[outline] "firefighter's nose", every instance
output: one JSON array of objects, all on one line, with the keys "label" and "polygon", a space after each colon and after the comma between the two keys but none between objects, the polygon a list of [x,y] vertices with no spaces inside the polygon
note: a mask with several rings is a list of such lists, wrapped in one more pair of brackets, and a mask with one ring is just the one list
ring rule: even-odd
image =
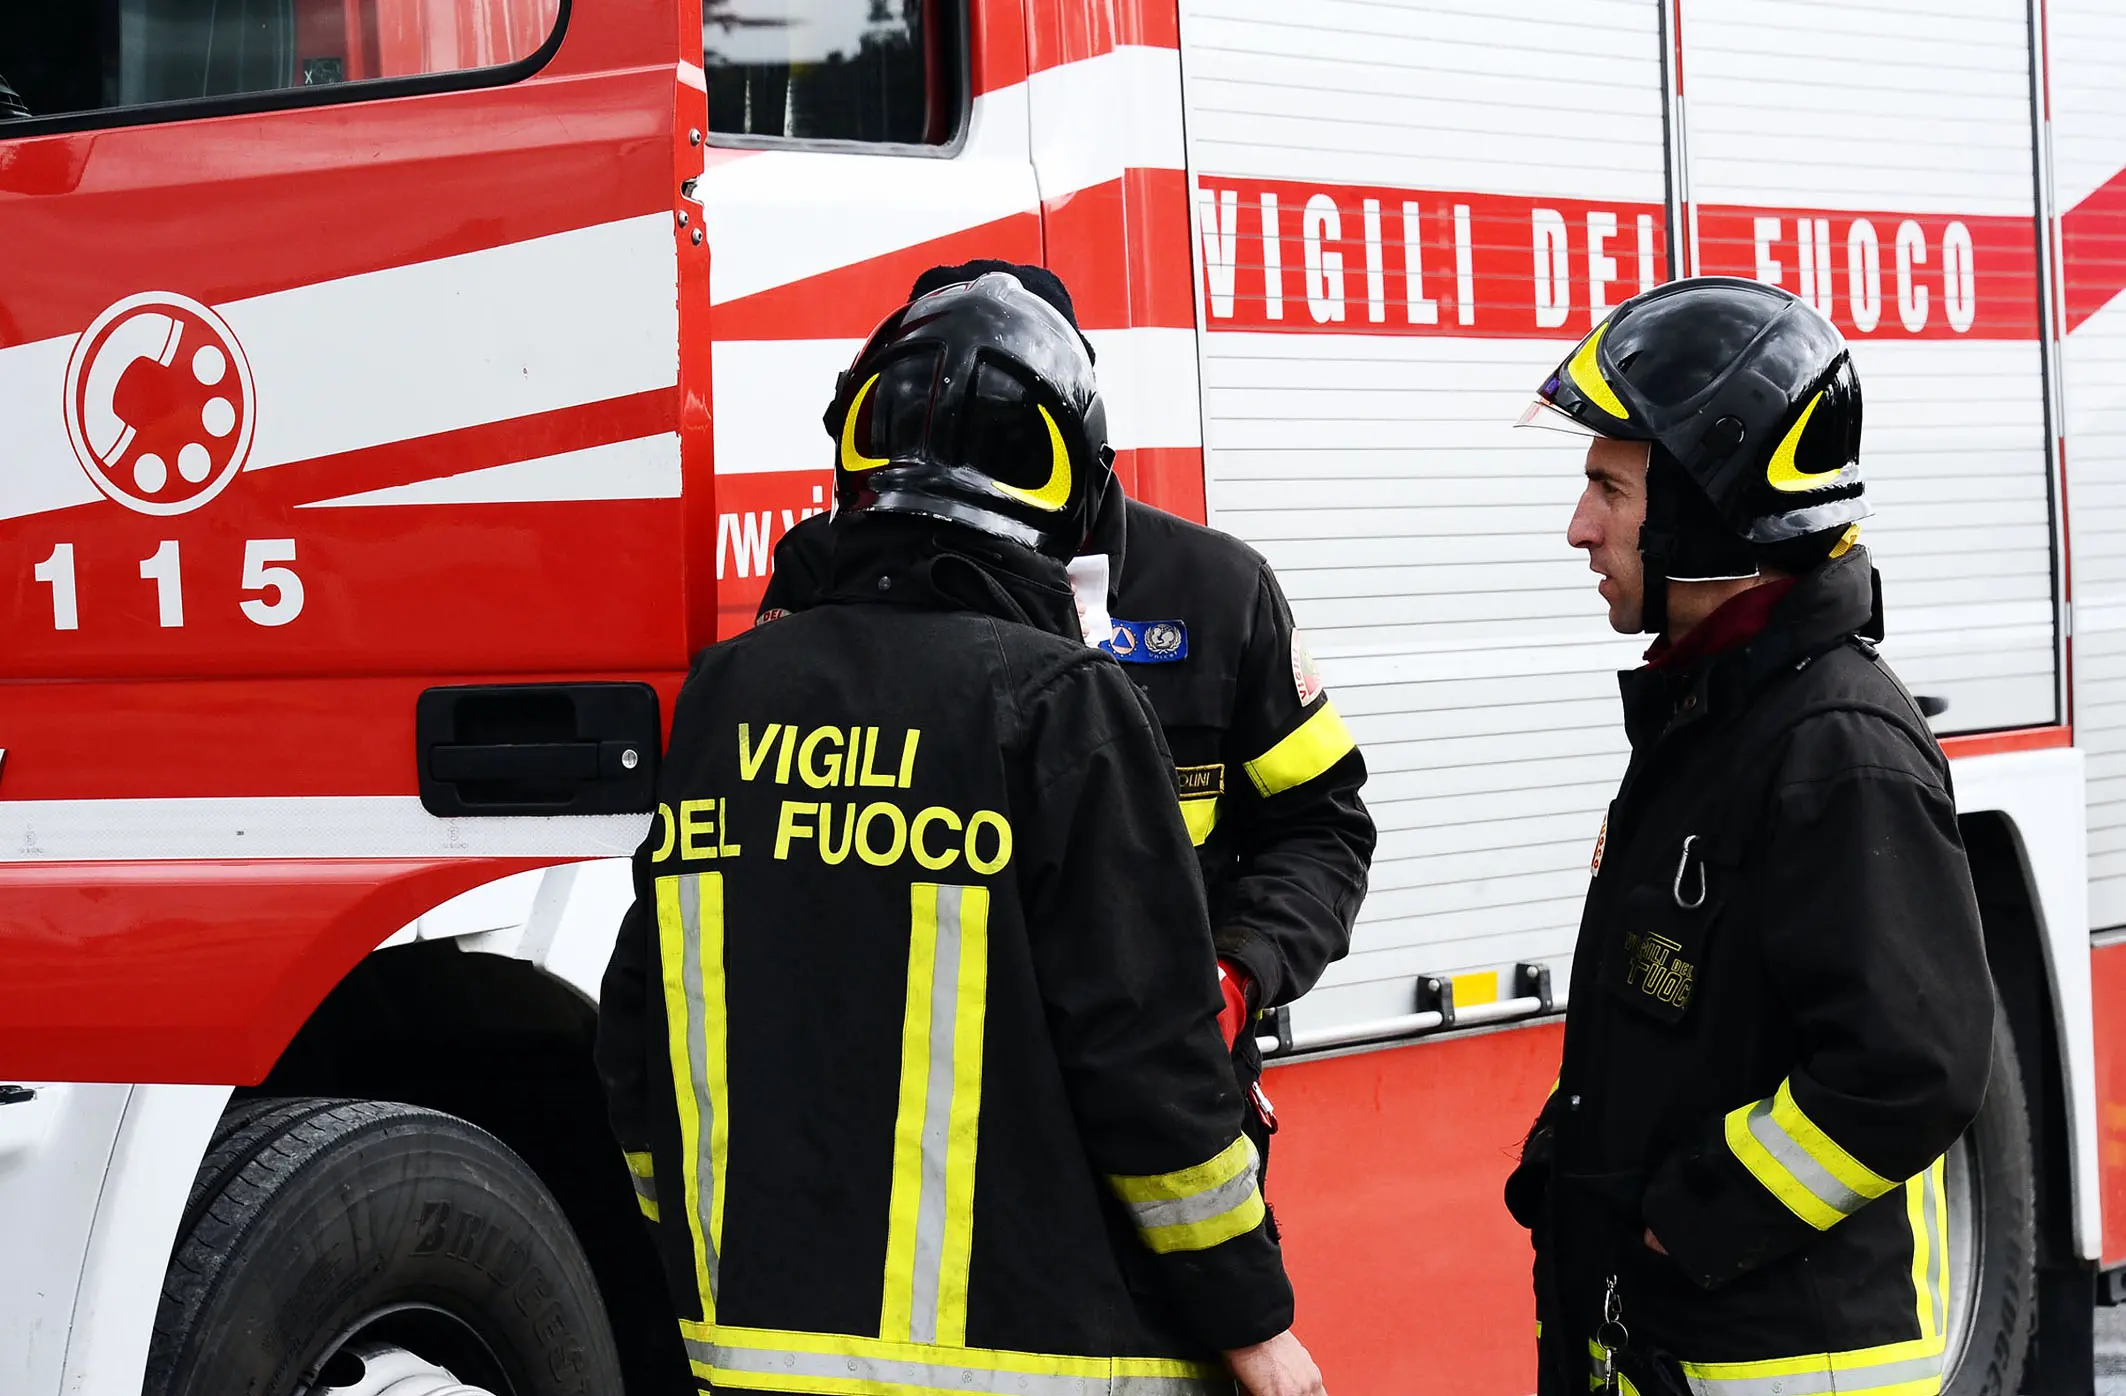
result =
[{"label": "firefighter's nose", "polygon": [[1567,540],[1569,546],[1593,550],[1601,545],[1603,536],[1596,509],[1591,505],[1591,489],[1583,493],[1577,504],[1568,525]]}]

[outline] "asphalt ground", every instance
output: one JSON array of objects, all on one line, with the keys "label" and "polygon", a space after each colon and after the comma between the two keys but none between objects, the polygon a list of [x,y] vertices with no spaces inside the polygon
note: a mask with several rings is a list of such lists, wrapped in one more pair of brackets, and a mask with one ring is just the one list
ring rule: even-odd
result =
[{"label": "asphalt ground", "polygon": [[2126,1306],[2100,1307],[2095,1314],[2095,1377],[2098,1396],[2126,1396]]}]

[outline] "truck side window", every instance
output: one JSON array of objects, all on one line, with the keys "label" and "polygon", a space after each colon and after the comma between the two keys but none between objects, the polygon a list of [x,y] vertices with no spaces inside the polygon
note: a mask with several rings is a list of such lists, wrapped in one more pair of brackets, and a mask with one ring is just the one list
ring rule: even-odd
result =
[{"label": "truck side window", "polygon": [[0,98],[0,131],[9,119],[70,115],[491,68],[526,60],[543,48],[557,23],[561,0],[181,0],[36,0],[0,6],[0,78],[15,94],[13,105]]},{"label": "truck side window", "polygon": [[702,0],[704,60],[712,132],[738,144],[791,141],[937,146],[950,143],[958,135],[967,83],[961,37],[963,0]]}]

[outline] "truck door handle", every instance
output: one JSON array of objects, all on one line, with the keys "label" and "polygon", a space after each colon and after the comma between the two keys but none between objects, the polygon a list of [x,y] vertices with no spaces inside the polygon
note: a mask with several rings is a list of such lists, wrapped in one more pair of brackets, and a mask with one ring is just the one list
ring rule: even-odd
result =
[{"label": "truck door handle", "polygon": [[601,744],[594,742],[528,742],[524,743],[438,744],[430,750],[429,775],[438,780],[452,782],[519,779],[588,781],[599,778]]},{"label": "truck door handle", "polygon": [[656,690],[641,683],[556,683],[438,687],[420,693],[416,710],[417,770],[423,807],[439,817],[643,813],[653,809],[660,726]]}]

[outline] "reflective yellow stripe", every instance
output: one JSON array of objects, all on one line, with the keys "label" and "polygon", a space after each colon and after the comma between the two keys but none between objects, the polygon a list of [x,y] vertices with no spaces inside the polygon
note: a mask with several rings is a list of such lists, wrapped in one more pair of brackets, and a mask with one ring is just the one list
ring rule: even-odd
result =
[{"label": "reflective yellow stripe", "polygon": [[937,1342],[945,1345],[965,1345],[982,1081],[988,958],[986,935],[989,893],[985,887],[971,886],[961,889],[961,951],[953,1033],[953,1062],[945,1175],[945,1227],[938,1288]]},{"label": "reflective yellow stripe", "polygon": [[714,1318],[728,1159],[728,1089],[723,884],[720,872],[661,876],[655,883],[661,966],[671,1059],[680,1124],[684,1199],[702,1312]]},{"label": "reflective yellow stripe", "polygon": [[1252,1145],[1241,1135],[1209,1161],[1167,1174],[1135,1176],[1111,1175],[1110,1184],[1126,1203],[1141,1204],[1189,1198],[1221,1186],[1252,1166]]},{"label": "reflective yellow stripe", "polygon": [[1128,1207],[1148,1247],[1158,1253],[1207,1249],[1254,1229],[1266,1215],[1257,1180],[1258,1158],[1252,1143],[1242,1136],[1207,1162],[1160,1176],[1110,1176],[1110,1184]]},{"label": "reflective yellow stripe", "polygon": [[1810,1120],[1794,1102],[1789,1082],[1783,1082],[1773,1097],[1735,1109],[1725,1119],[1725,1136],[1731,1150],[1748,1171],[1796,1215],[1823,1231],[1897,1185],[1863,1166]]},{"label": "reflective yellow stripe", "polygon": [[1949,1246],[1949,1199],[1946,1187],[1946,1156],[1936,1160],[1929,1171],[1933,1184],[1933,1195],[1937,1203],[1934,1214],[1934,1242],[1935,1280],[1934,1295],[1937,1301],[1937,1328],[1946,1342],[1949,1307],[1952,1297]]},{"label": "reflective yellow stripe", "polygon": [[1312,715],[1260,757],[1246,763],[1244,769],[1260,794],[1267,798],[1322,776],[1355,747],[1355,740],[1332,704],[1326,701]]},{"label": "reflective yellow stripe", "polygon": [[1896,1186],[1896,1182],[1879,1175],[1854,1158],[1802,1112],[1793,1099],[1790,1080],[1783,1082],[1773,1098],[1772,1118],[1815,1160],[1850,1190],[1870,1199],[1883,1195]]},{"label": "reflective yellow stripe", "polygon": [[1201,797],[1184,798],[1180,800],[1180,807],[1192,844],[1200,847],[1210,835],[1218,822],[1220,797],[1213,795]]},{"label": "reflective yellow stripe", "polygon": [[661,1221],[655,1184],[652,1155],[645,1151],[627,1151],[624,1156],[639,1208],[645,1217],[652,1221]]},{"label": "reflective yellow stripe", "polygon": [[1266,1208],[1258,1188],[1250,1188],[1242,1201],[1233,1207],[1203,1220],[1142,1229],[1140,1233],[1150,1250],[1160,1254],[1206,1250],[1254,1230],[1265,1218]]},{"label": "reflective yellow stripe", "polygon": [[1610,416],[1622,420],[1628,419],[1629,413],[1602,373],[1597,351],[1607,327],[1606,323],[1598,326],[1582,343],[1568,363],[1566,375],[1587,399]]},{"label": "reflective yellow stripe", "polygon": [[917,883],[911,890],[911,932],[880,1333],[884,1339],[906,1342],[964,1344],[982,1075],[982,1051],[986,1004],[988,892],[983,888]]},{"label": "reflective yellow stripe", "polygon": [[1681,1368],[1695,1396],[1886,1396],[1934,1396],[1941,1388],[1945,1344],[1939,1334],[1933,1337],[1844,1352],[1808,1354],[1785,1358],[1726,1363],[1681,1362]]},{"label": "reflective yellow stripe", "polygon": [[1918,1326],[1922,1339],[1943,1338],[1946,1330],[1948,1289],[1947,1200],[1945,1185],[1945,1159],[1940,1159],[1905,1184],[1906,1205],[1913,1241],[1912,1273]]},{"label": "reflective yellow stripe", "polygon": [[1159,1358],[1067,1356],[883,1340],[850,1335],[735,1328],[681,1321],[683,1338],[694,1374],[722,1388],[837,1394],[841,1396],[928,1396],[933,1393],[980,1396],[1213,1396],[1231,1389],[1231,1377],[1214,1365]]},{"label": "reflective yellow stripe", "polygon": [[1922,1339],[1934,1338],[1938,1332],[1930,1296],[1933,1268],[1931,1263],[1932,1231],[1924,1216],[1924,1198],[1926,1174],[1905,1183],[1905,1198],[1913,1245],[1911,1273],[1914,1285],[1919,1333]]}]

